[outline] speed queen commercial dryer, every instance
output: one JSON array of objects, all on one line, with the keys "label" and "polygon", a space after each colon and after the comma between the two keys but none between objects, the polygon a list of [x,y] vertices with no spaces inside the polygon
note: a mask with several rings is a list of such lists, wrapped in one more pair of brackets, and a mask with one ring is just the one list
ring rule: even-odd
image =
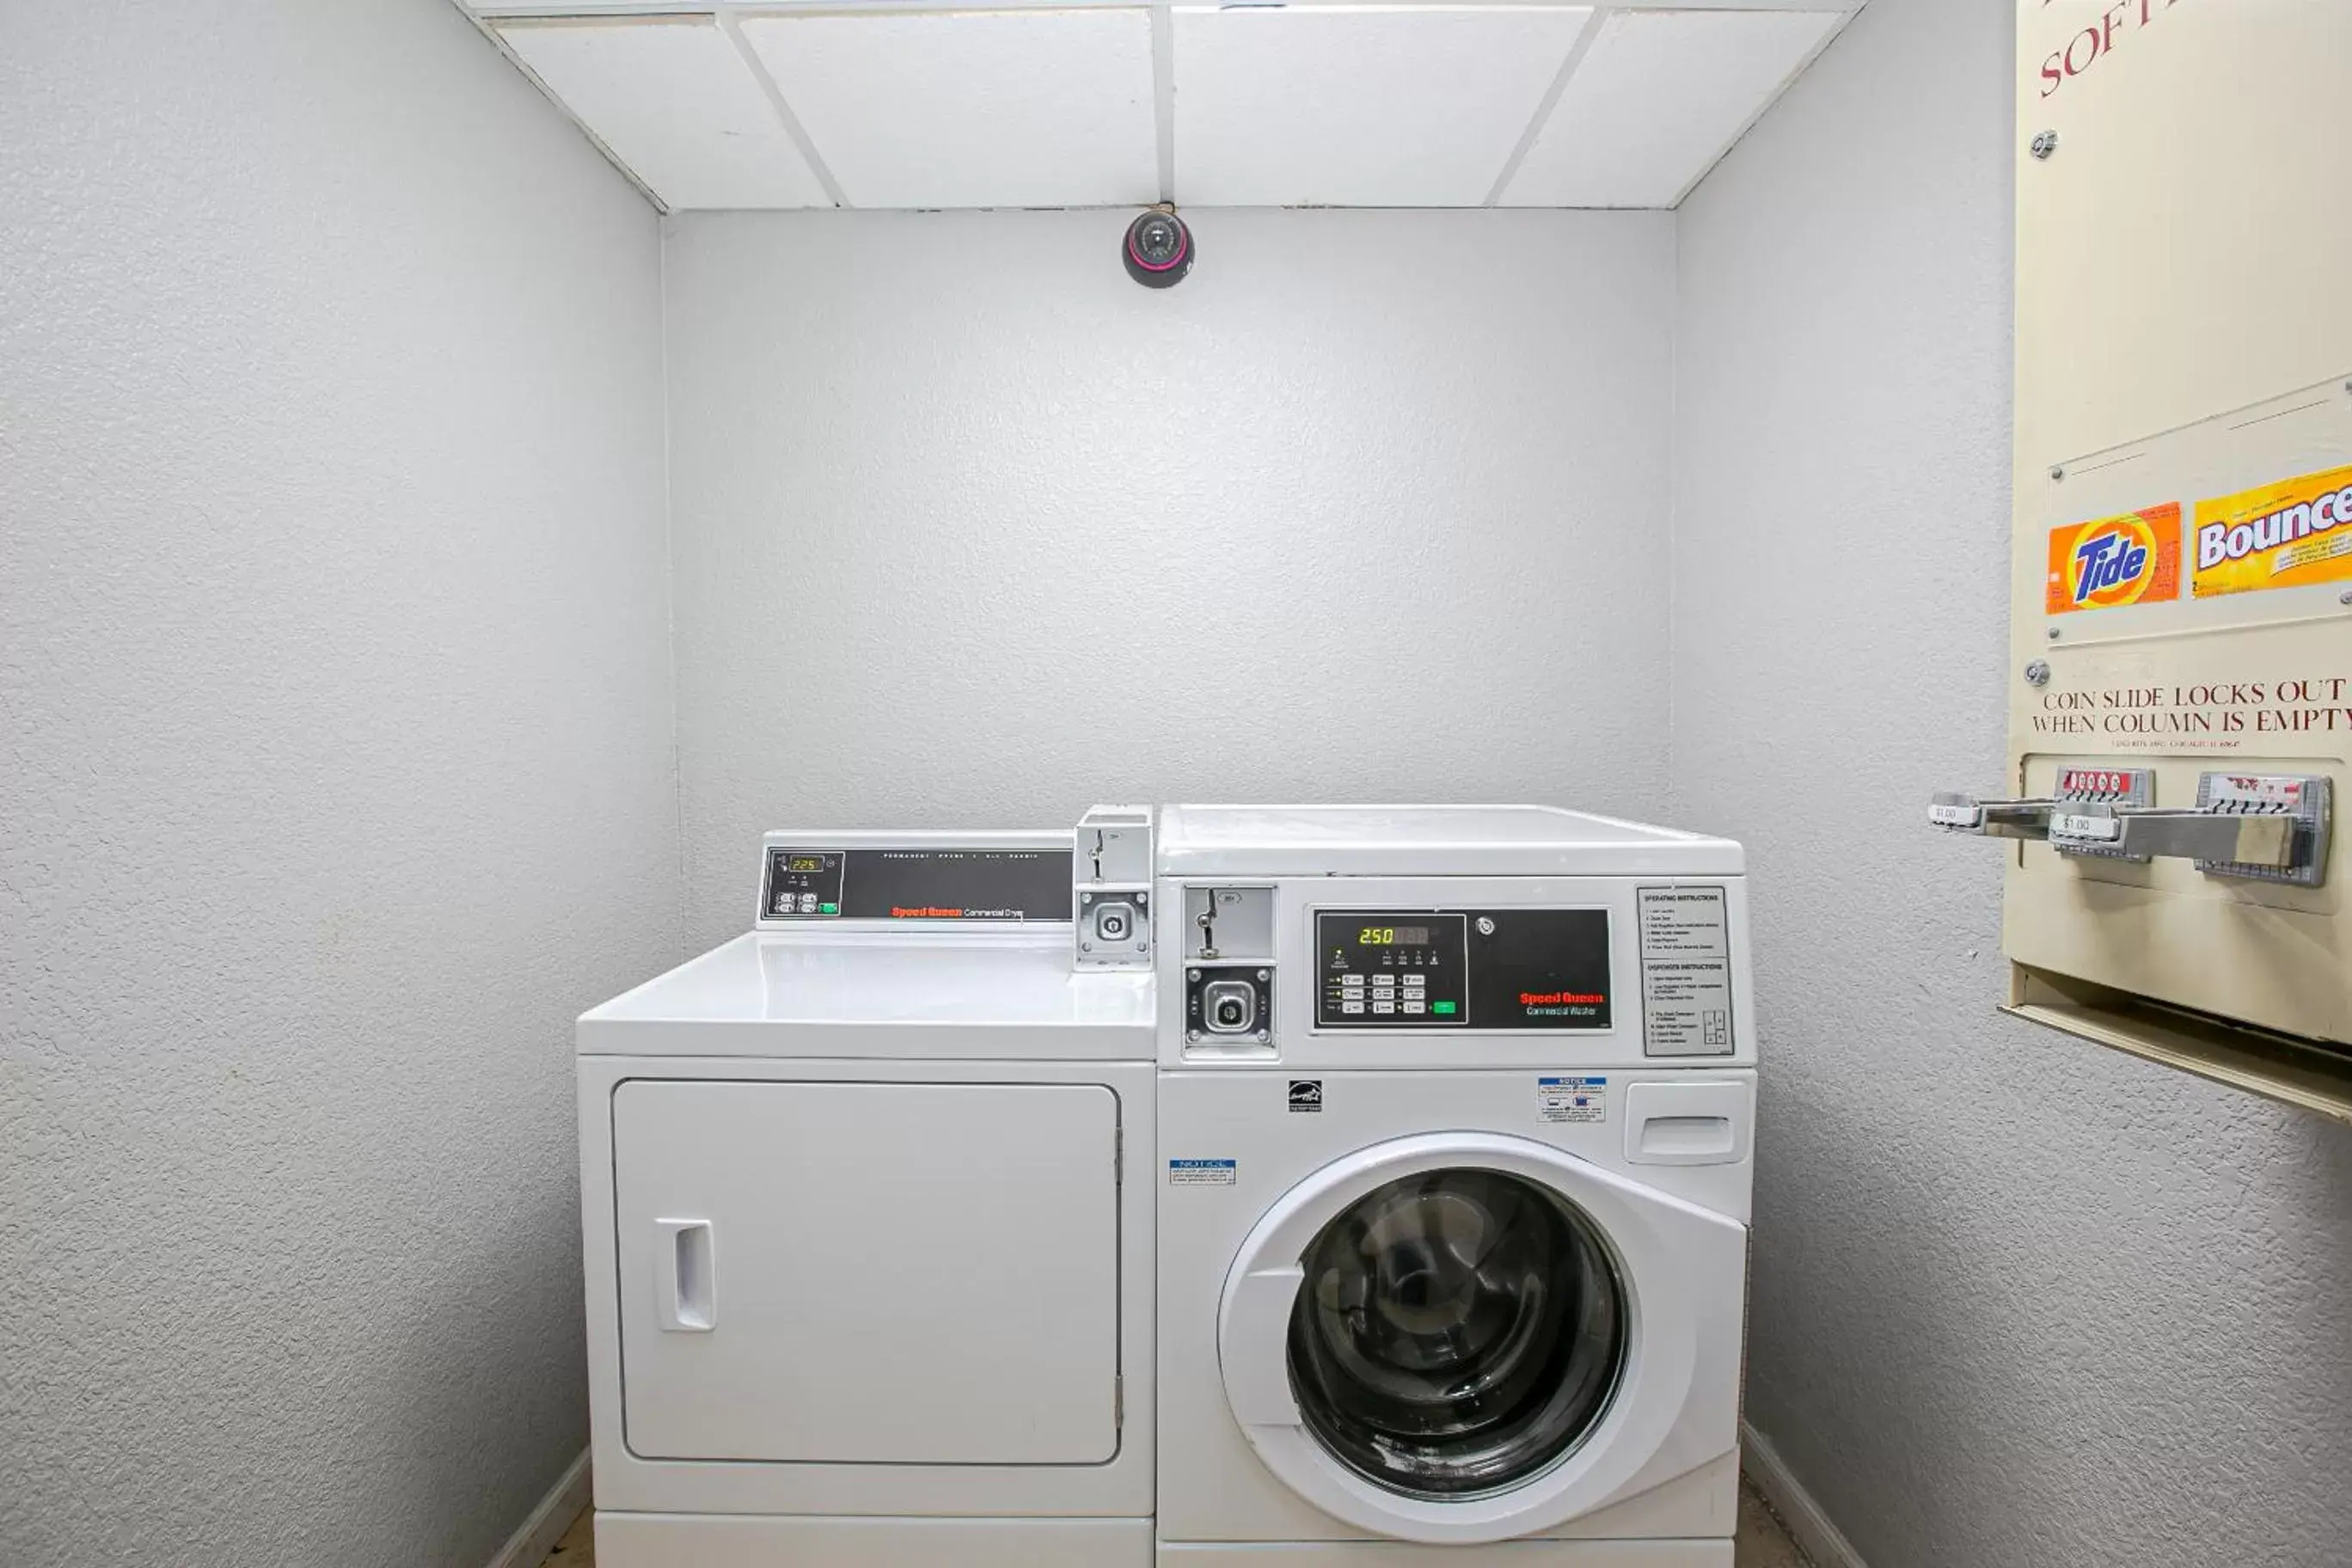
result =
[{"label": "speed queen commercial dryer", "polygon": [[1152,1552],[1153,977],[1149,966],[1149,813],[1126,812],[1112,827],[1035,833],[770,834],[744,884],[758,887],[757,929],[584,1016],[576,1036],[597,1554],[606,1568],[1145,1568]]},{"label": "speed queen commercial dryer", "polygon": [[1735,1521],[1755,1059],[1741,850],[1735,844],[1547,808],[1168,807],[1160,816],[1159,1564],[1181,1568],[1731,1568]]}]

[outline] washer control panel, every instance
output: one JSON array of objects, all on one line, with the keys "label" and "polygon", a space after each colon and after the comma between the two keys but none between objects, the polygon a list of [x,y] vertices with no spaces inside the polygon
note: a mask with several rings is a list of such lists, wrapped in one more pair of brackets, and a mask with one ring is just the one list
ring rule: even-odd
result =
[{"label": "washer control panel", "polygon": [[1598,1031],[1612,1028],[1612,981],[1609,915],[1606,910],[1516,908],[1477,910],[1316,910],[1317,944],[1316,1026],[1326,1030],[1468,1028]]},{"label": "washer control panel", "polygon": [[1318,1025],[1321,1027],[1351,1027],[1459,1026],[1466,1023],[1465,998],[1466,916],[1457,913],[1323,913],[1318,915],[1318,951],[1323,962],[1318,997]]}]

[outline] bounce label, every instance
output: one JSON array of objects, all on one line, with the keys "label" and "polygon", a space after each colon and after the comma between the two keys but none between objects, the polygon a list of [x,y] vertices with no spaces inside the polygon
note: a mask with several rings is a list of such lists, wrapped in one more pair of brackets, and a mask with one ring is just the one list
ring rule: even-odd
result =
[{"label": "bounce label", "polygon": [[2352,466],[2332,468],[2198,503],[2195,513],[2193,595],[2198,598],[2352,579]]}]

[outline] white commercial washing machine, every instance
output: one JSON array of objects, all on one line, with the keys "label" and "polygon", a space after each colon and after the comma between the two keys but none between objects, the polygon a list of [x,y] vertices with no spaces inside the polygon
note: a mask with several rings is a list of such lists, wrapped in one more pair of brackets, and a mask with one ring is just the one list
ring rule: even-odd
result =
[{"label": "white commercial washing machine", "polygon": [[1538,807],[1177,807],[1159,815],[1159,1563],[1162,1568],[1730,1568],[1735,1528],[1755,1058],[1741,850],[1729,842]]},{"label": "white commercial washing machine", "polygon": [[1149,813],[1092,816],[1076,856],[1072,831],[980,834],[770,834],[761,852],[757,929],[583,1016],[578,1026],[578,1080],[597,1553],[607,1568],[1139,1568],[1151,1560],[1154,996],[1149,961]]}]

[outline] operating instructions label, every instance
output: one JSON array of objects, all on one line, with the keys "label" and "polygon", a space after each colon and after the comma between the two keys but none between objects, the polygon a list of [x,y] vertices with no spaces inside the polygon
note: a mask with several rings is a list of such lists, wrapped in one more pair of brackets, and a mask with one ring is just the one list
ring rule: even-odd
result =
[{"label": "operating instructions label", "polygon": [[1731,981],[1727,890],[1721,886],[1643,887],[1637,891],[1645,1055],[1653,1056],[1726,1056],[1733,1051]]}]

